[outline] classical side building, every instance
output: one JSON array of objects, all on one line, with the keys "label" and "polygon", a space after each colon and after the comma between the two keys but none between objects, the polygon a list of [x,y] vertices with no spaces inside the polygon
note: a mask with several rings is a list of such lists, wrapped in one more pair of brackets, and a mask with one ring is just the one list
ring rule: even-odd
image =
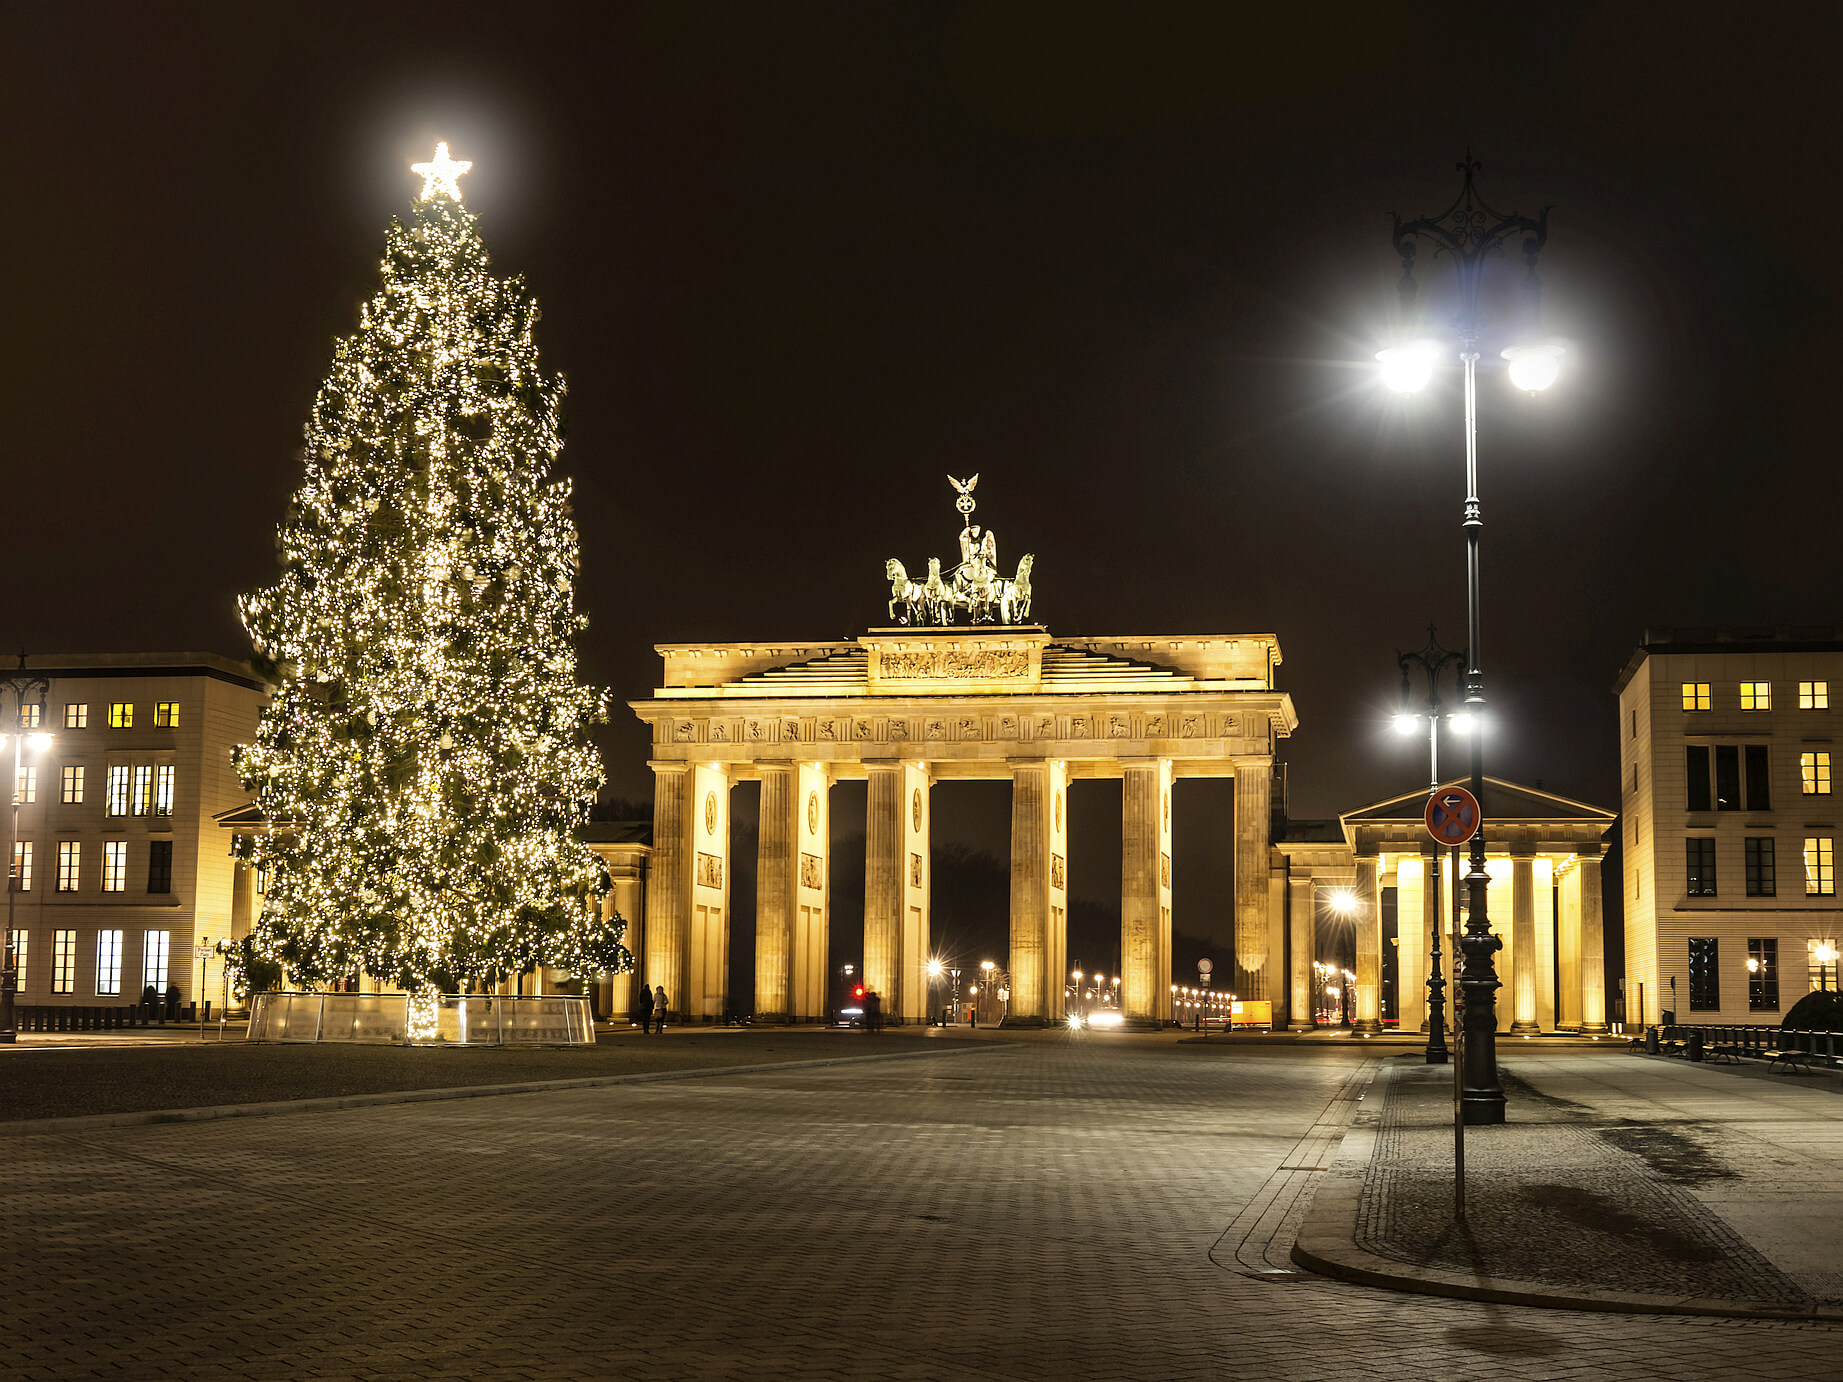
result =
[{"label": "classical side building", "polygon": [[1772,1023],[1802,995],[1819,987],[1835,988],[1839,926],[1835,863],[1838,817],[1832,776],[1836,729],[1830,688],[1843,688],[1843,638],[1829,630],[1649,630],[1618,679],[1625,860],[1626,1008],[1631,1021],[1657,1022],[1669,1010],[1683,1022]]},{"label": "classical side building", "polygon": [[148,984],[161,992],[176,985],[184,1001],[223,999],[223,961],[214,953],[201,968],[194,950],[232,935],[236,868],[214,816],[247,800],[231,766],[231,748],[253,738],[267,687],[249,665],[207,652],[48,656],[28,657],[23,672],[50,682],[42,702],[27,701],[26,728],[50,734],[53,743],[21,773],[17,838],[9,842],[20,1005],[107,1005],[136,1001]]},{"label": "classical side building", "polygon": [[830,785],[847,779],[867,780],[864,977],[894,1021],[926,1017],[930,922],[930,789],[937,780],[998,778],[1012,783],[1009,1023],[1038,1026],[1062,1017],[1069,876],[1065,790],[1072,778],[1118,778],[1123,785],[1121,1004],[1130,1021],[1151,1025],[1171,1017],[1172,781],[1190,775],[1234,778],[1234,920],[1240,997],[1272,1000],[1284,1022],[1288,999],[1283,864],[1271,847],[1270,800],[1275,744],[1297,725],[1291,698],[1274,683],[1281,652],[1273,635],[1053,639],[1041,626],[923,627],[878,629],[847,643],[661,645],[662,682],[650,698],[629,703],[649,728],[656,803],[644,926],[629,931],[647,982],[665,986],[673,1008],[697,1020],[718,1020],[729,1010],[730,788],[745,780],[761,782],[754,1010],[763,1020],[817,1020],[826,1013]]},{"label": "classical side building", "polygon": [[[1356,1031],[1374,1033],[1393,1023],[1403,1030],[1426,1030],[1433,933],[1439,931],[1443,978],[1452,978],[1455,862],[1451,850],[1438,850],[1422,819],[1429,792],[1422,788],[1346,813],[1334,822],[1288,821],[1275,849],[1286,860],[1294,954],[1333,954],[1336,930],[1348,929],[1355,960],[1353,1015]],[[1597,1034],[1608,1030],[1601,881],[1604,838],[1616,821],[1615,813],[1517,783],[1487,777],[1482,806],[1487,825],[1488,914],[1492,933],[1504,944],[1495,963],[1504,986],[1497,995],[1498,1030],[1517,1036],[1557,1031]],[[1294,968],[1292,1010],[1310,1012],[1306,990],[1313,977]],[[1460,862],[1457,876],[1462,880],[1470,866]],[[1449,986],[1446,1022],[1452,1022]]]}]

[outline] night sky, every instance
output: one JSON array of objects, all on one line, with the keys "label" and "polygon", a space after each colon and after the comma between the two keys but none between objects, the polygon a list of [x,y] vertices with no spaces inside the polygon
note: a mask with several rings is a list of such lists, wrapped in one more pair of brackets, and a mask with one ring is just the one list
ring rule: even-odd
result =
[{"label": "night sky", "polygon": [[[545,311],[539,347],[570,382],[563,470],[575,477],[584,556],[585,675],[616,693],[604,744],[612,794],[650,799],[644,734],[621,702],[657,685],[655,642],[847,638],[884,619],[883,559],[948,553],[959,528],[945,474],[971,474],[1006,568],[1032,550],[1037,615],[1055,635],[1278,633],[1301,728],[1287,744],[1295,816],[1332,815],[1424,781],[1424,754],[1389,735],[1397,649],[1464,641],[1461,422],[1453,380],[1405,405],[1376,386],[1370,358],[1400,333],[1388,219],[1444,209],[1468,146],[1499,211],[1551,211],[1541,330],[1570,343],[1562,382],[1535,400],[1481,380],[1486,675],[1497,722],[1490,771],[1617,807],[1614,677],[1646,626],[1837,623],[1835,388],[1842,357],[1834,46],[1825,7],[1644,6],[1336,7],[604,3],[596,5],[7,5],[0,63],[5,139],[5,647],[39,651],[248,650],[232,601],[273,574],[272,531],[300,477],[299,434],[331,349],[372,287],[388,218],[405,213],[436,138],[475,164],[462,186],[499,268],[525,274]],[[1226,792],[1198,783],[1180,792],[1179,926],[1226,935]],[[1070,802],[1095,861],[1074,889],[1102,902],[1117,885],[1118,788],[1089,785]],[[937,835],[1003,854],[1005,790],[960,785],[937,792]],[[1529,331],[1504,295],[1485,358]],[[1428,334],[1449,272],[1422,257]]]}]

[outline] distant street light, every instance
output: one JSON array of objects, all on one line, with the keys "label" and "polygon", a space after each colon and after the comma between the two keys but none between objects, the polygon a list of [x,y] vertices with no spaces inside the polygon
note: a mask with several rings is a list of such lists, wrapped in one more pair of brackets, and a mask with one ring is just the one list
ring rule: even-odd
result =
[{"label": "distant street light", "polygon": [[[1505,244],[1518,240],[1526,268],[1525,291],[1533,305],[1540,291],[1535,264],[1546,243],[1546,207],[1537,218],[1501,214],[1485,204],[1473,185],[1479,164],[1468,155],[1457,167],[1465,179],[1460,193],[1442,214],[1406,221],[1394,216],[1393,243],[1404,264],[1400,290],[1405,319],[1411,316],[1417,293],[1412,269],[1423,241],[1453,264],[1458,275],[1460,306],[1456,320],[1464,382],[1465,499],[1461,516],[1467,551],[1468,660],[1464,683],[1464,706],[1475,715],[1486,704],[1481,666],[1480,544],[1483,522],[1478,483],[1476,375],[1483,324],[1479,298],[1486,260],[1503,254]],[[1487,909],[1486,839],[1482,827],[1471,838],[1467,881],[1470,905],[1462,947],[1464,958],[1462,978],[1464,1037],[1461,1106],[1465,1123],[1494,1124],[1505,1121],[1505,1098],[1496,1069],[1496,991],[1500,986],[1493,957],[1503,943],[1490,932]],[[1531,342],[1505,352],[1513,385],[1530,393],[1551,386],[1559,374],[1559,348]],[[1384,383],[1400,392],[1419,391],[1432,375],[1407,366],[1397,352],[1414,348],[1399,346],[1378,356]],[[1472,735],[1471,793],[1484,804],[1483,734]]]}]

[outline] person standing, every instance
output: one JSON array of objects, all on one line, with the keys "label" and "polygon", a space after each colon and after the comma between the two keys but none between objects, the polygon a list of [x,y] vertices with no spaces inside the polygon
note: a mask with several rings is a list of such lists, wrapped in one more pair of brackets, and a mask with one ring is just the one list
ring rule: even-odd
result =
[{"label": "person standing", "polygon": [[877,1034],[882,1030],[882,1001],[880,995],[872,988],[865,992],[863,1002],[865,1023],[870,1033]]},{"label": "person standing", "polygon": [[642,984],[637,986],[638,992],[633,1005],[634,1013],[642,1028],[643,1034],[649,1033],[655,1002],[652,990]]},{"label": "person standing", "polygon": [[654,1029],[656,1034],[663,1034],[665,1028],[669,1002],[666,992],[662,985],[658,985],[654,990],[652,1015],[654,1022]]}]

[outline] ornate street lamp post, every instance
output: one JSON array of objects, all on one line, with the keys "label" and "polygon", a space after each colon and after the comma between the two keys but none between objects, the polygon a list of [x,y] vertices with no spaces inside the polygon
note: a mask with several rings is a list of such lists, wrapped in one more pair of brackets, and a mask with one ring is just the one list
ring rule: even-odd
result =
[{"label": "ornate street lamp post", "polygon": [[[1428,687],[1425,702],[1430,755],[1430,792],[1439,790],[1438,741],[1439,724],[1445,714],[1440,694],[1441,675],[1450,667],[1456,680],[1465,661],[1465,652],[1445,649],[1438,642],[1433,624],[1429,626],[1429,646],[1414,653],[1398,653],[1398,665],[1402,675],[1401,707],[1393,719],[1397,731],[1406,734],[1416,731],[1423,716],[1411,711],[1410,665],[1421,667]],[[1428,980],[1429,1037],[1424,1058],[1429,1065],[1450,1063],[1445,1033],[1445,979],[1442,971],[1440,891],[1444,857],[1437,846],[1430,859],[1425,886],[1432,890],[1430,964]],[[1454,729],[1475,728],[1463,711],[1446,717]]]},{"label": "ornate street lamp post", "polygon": [[[11,738],[13,750],[11,830],[7,848],[7,914],[0,974],[0,1044],[16,1043],[17,951],[15,941],[15,896],[23,881],[20,877],[19,821],[22,802],[23,751],[28,748],[39,754],[51,744],[50,735],[42,732],[27,734],[26,711],[27,699],[36,696],[39,723],[43,721],[50,684],[47,678],[27,673],[22,652],[16,674],[0,679],[0,686],[12,689],[14,710]],[[0,736],[1,746],[6,736]]]},{"label": "ornate street lamp post", "polygon": [[[1491,209],[1473,187],[1480,165],[1468,155],[1457,167],[1465,179],[1457,199],[1440,215],[1405,221],[1393,216],[1393,241],[1405,267],[1400,289],[1405,321],[1410,316],[1418,290],[1412,272],[1421,241],[1452,261],[1459,280],[1459,311],[1455,321],[1464,381],[1465,498],[1462,519],[1467,555],[1468,640],[1464,689],[1464,707],[1476,717],[1485,704],[1481,659],[1480,572],[1479,550],[1483,524],[1477,465],[1476,369],[1483,326],[1479,297],[1486,261],[1517,239],[1526,266],[1525,291],[1532,305],[1540,292],[1535,263],[1546,242],[1546,207],[1536,219]],[[1489,932],[1485,830],[1481,827],[1471,838],[1468,879],[1469,912],[1461,947],[1464,1034],[1461,1106],[1465,1124],[1503,1123],[1506,1100],[1497,1075],[1495,991],[1500,987],[1493,956],[1503,943]],[[1429,382],[1437,353],[1425,345],[1396,347],[1379,353],[1385,382],[1399,392],[1416,392]],[[1557,377],[1559,349],[1545,344],[1504,349],[1512,384],[1531,393],[1548,387]],[[1483,732],[1472,735],[1471,788],[1488,820],[1490,807],[1484,795]]]}]

